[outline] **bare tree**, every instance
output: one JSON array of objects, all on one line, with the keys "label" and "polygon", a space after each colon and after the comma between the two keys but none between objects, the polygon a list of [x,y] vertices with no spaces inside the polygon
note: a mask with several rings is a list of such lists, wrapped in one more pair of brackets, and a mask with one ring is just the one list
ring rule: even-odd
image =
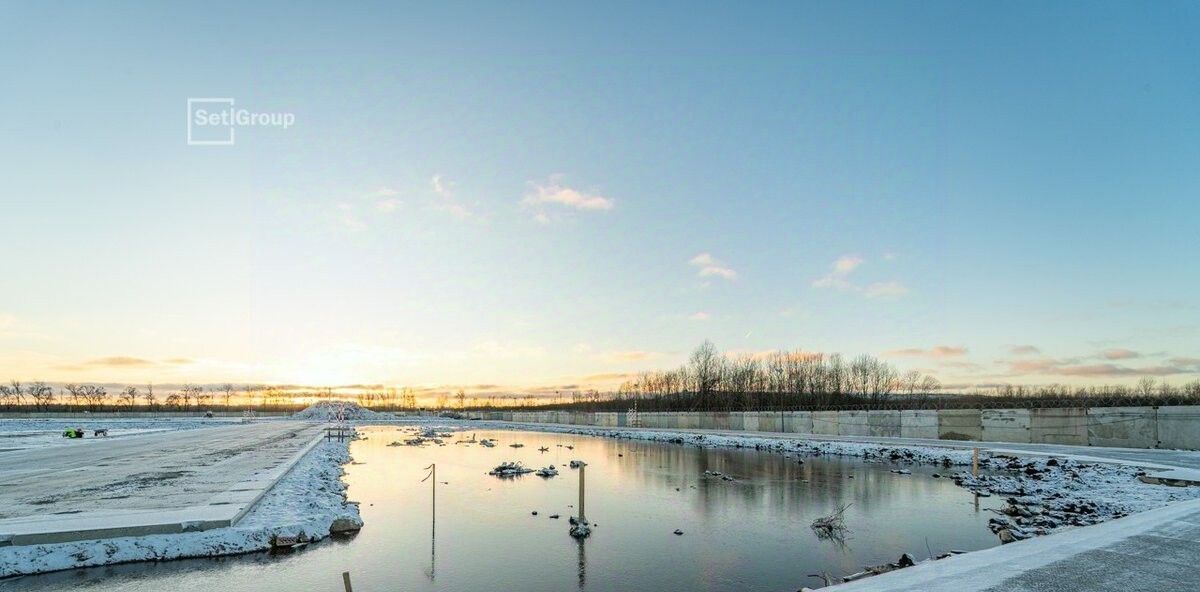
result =
[{"label": "bare tree", "polygon": [[151,409],[155,408],[157,403],[153,385],[152,383],[147,383],[145,392],[143,395],[143,399],[146,406]]},{"label": "bare tree", "polygon": [[226,383],[220,386],[222,393],[224,408],[229,409],[233,395],[236,391],[234,386],[230,383]]},{"label": "bare tree", "polygon": [[137,388],[133,386],[127,386],[118,396],[118,401],[131,409],[134,407],[138,398],[139,392]]},{"label": "bare tree", "polygon": [[36,408],[40,410],[48,409],[54,399],[54,392],[52,388],[44,382],[36,381],[26,386],[26,391],[33,401]]}]

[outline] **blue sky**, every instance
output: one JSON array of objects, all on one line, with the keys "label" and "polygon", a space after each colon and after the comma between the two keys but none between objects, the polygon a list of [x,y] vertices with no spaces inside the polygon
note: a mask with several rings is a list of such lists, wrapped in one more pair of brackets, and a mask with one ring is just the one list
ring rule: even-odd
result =
[{"label": "blue sky", "polygon": [[[946,384],[1131,382],[1145,375],[1180,382],[1200,377],[1200,274],[1195,273],[1200,213],[1200,9],[1190,3],[790,3],[698,7],[692,3],[372,5],[289,3],[59,4],[7,3],[0,21],[0,82],[4,289],[0,291],[0,371],[24,380],[207,381],[532,387],[606,383],[602,376],[673,365],[705,337],[727,350],[803,349],[882,355],[902,366],[934,371]],[[242,109],[294,113],[293,128],[240,129],[235,146],[187,146],[185,108],[188,97],[233,97]]]}]

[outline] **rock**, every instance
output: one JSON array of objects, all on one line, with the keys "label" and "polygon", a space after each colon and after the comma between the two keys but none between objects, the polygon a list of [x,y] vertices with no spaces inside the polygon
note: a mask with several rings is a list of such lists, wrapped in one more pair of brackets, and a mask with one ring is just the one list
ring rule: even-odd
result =
[{"label": "rock", "polygon": [[559,519],[561,515],[557,514],[553,514],[549,516],[549,518],[554,519]]},{"label": "rock", "polygon": [[1012,533],[1009,529],[1002,529],[997,532],[997,534],[1002,544],[1007,544],[1018,540]]},{"label": "rock", "polygon": [[360,531],[364,524],[363,520],[357,516],[348,514],[343,514],[335,518],[328,529],[331,534],[340,534]]},{"label": "rock", "polygon": [[536,516],[538,515],[538,512],[536,510],[531,512],[531,515]]},{"label": "rock", "polygon": [[682,535],[685,533],[680,529],[676,529],[674,532],[675,535]]},{"label": "rock", "polygon": [[897,562],[896,566],[900,568],[909,567],[915,565],[915,560],[911,554],[905,553],[900,558]]}]

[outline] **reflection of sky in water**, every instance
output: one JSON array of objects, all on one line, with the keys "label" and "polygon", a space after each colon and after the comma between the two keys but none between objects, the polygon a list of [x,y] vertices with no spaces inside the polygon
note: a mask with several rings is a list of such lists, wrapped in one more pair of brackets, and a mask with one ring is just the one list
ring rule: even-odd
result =
[{"label": "reflection of sky in water", "polygon": [[[841,576],[869,565],[895,560],[903,552],[926,558],[926,539],[934,555],[952,549],[973,550],[998,544],[985,525],[995,498],[977,500],[949,480],[929,477],[941,467],[911,467],[913,475],[894,475],[887,464],[868,464],[846,457],[805,458],[805,465],[783,455],[744,449],[710,449],[543,433],[479,432],[476,436],[498,438],[499,446],[387,447],[387,443],[407,435],[392,427],[368,428],[369,440],[354,443],[352,453],[360,464],[346,466],[351,499],[361,501],[366,528],[351,541],[325,543],[285,556],[254,555],[245,557],[98,568],[8,581],[0,589],[47,590],[71,586],[95,590],[144,591],[187,588],[220,591],[340,590],[340,572],[351,570],[356,591],[369,592],[389,590],[622,590],[793,590],[820,582],[806,576],[823,570]],[[587,461],[587,515],[598,527],[582,545],[566,534],[577,496],[577,471],[565,466],[573,457]],[[841,503],[851,503],[845,517],[852,532],[845,547],[817,539],[807,525]],[[534,468],[555,463],[561,474],[551,480],[529,475],[508,480],[489,476],[485,472],[503,460],[519,460]],[[431,540],[430,482],[420,483],[430,463],[436,463],[438,483],[436,541]],[[703,477],[706,469],[734,475],[735,482]],[[507,446],[515,441],[526,445],[518,450]],[[448,442],[470,436],[456,433]]]}]

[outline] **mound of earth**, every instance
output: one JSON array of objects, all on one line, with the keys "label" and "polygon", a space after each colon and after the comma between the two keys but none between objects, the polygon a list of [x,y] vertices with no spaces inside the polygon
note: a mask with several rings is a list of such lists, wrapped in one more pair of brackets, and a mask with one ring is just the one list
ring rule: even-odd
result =
[{"label": "mound of earth", "polygon": [[385,420],[396,419],[393,414],[377,412],[362,407],[356,403],[347,401],[320,401],[301,411],[296,413],[292,417],[296,419],[311,420],[336,421],[339,417],[339,413],[345,420]]}]

